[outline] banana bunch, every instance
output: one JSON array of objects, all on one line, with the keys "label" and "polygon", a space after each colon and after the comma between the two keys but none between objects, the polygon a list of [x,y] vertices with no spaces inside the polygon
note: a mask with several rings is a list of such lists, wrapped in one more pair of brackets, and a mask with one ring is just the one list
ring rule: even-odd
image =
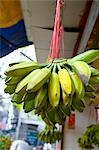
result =
[{"label": "banana bunch", "polygon": [[[10,94],[12,98],[11,102],[19,104],[22,103],[24,111],[27,113],[33,110],[35,114],[40,115],[46,124],[50,127],[50,126],[55,127],[56,124],[63,125],[65,120],[66,116],[70,116],[71,112],[77,110],[81,113],[83,111],[85,107],[85,103],[87,99],[93,100],[95,97],[95,90],[94,86],[99,83],[99,70],[92,67],[91,68],[91,64],[95,59],[99,58],[99,50],[90,50],[75,57],[70,59],[59,58],[57,59],[47,61],[45,64],[40,64],[36,62],[31,61],[27,62],[23,61],[24,62],[18,62],[10,64],[8,69],[5,72],[6,77],[5,82],[6,86],[4,90],[5,92]],[[48,133],[42,133],[41,137],[42,137],[47,134],[51,134],[51,138],[54,134],[54,130],[53,132],[48,131]],[[49,141],[51,142],[50,137],[47,142]],[[57,134],[55,130],[55,137],[56,135]],[[52,142],[56,141],[54,139]],[[40,138],[43,139],[45,138]]]},{"label": "banana bunch", "polygon": [[87,127],[86,128],[84,132],[83,132],[81,136],[78,140],[79,146],[84,149],[86,148],[90,148],[88,149],[93,148],[94,148],[95,145],[98,149],[99,147],[99,124],[93,124]]},{"label": "banana bunch", "polygon": [[57,128],[50,127],[50,129],[48,125],[47,127],[46,125],[45,130],[42,131],[38,136],[40,140],[45,142],[46,143],[50,143],[51,144],[57,142],[55,141],[60,141],[62,138],[62,133],[58,130],[57,129]]}]

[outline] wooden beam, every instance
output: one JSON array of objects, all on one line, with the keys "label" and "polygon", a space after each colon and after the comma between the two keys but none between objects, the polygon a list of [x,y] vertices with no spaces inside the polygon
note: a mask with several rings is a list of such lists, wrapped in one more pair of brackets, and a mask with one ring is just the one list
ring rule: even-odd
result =
[{"label": "wooden beam", "polygon": [[99,49],[99,15],[97,18],[92,32],[87,44],[86,49],[93,49],[91,48],[95,49]]},{"label": "wooden beam", "polygon": [[89,15],[87,21],[83,34],[81,40],[80,44],[78,48],[78,53],[80,53],[84,51],[87,45],[89,39],[92,31],[97,18],[99,14],[99,1],[98,0],[94,0],[92,4],[92,7],[91,7]]},{"label": "wooden beam", "polygon": [[80,31],[76,42],[72,56],[73,56],[77,55],[78,51],[78,48],[82,37],[83,33],[87,20],[91,7],[92,4],[92,0],[87,0],[86,4],[83,15],[82,15],[79,25]]}]

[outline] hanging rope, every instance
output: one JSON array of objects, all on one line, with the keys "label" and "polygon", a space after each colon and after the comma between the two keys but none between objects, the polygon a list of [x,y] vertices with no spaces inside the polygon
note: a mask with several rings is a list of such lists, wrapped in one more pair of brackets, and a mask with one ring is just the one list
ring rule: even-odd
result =
[{"label": "hanging rope", "polygon": [[60,48],[60,40],[62,40],[62,55],[64,58],[64,27],[62,23],[61,13],[61,9],[63,9],[64,4],[64,0],[57,0],[56,13],[54,27],[54,29],[51,42],[50,47],[50,49],[48,57],[49,59],[51,56],[52,59],[57,58],[59,58]]}]

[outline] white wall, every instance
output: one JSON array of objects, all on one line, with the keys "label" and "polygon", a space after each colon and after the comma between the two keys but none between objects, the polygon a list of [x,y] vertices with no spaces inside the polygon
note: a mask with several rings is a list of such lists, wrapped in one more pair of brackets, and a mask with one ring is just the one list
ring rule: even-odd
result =
[{"label": "white wall", "polygon": [[[68,122],[68,117],[65,123],[64,135],[63,146],[63,150],[81,150],[81,148],[79,146],[77,141],[78,139],[81,135],[84,130],[88,125],[95,124],[96,122],[96,112],[94,106],[88,106],[90,107],[86,107],[83,113],[80,113],[76,111],[75,116],[76,116],[75,129],[68,129],[68,124],[67,126]],[[95,149],[93,150],[97,150],[99,149]]]}]

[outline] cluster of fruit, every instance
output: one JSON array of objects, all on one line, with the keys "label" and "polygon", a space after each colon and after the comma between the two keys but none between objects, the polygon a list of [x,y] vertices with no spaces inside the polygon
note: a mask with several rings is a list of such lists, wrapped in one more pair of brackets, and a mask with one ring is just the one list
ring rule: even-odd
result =
[{"label": "cluster of fruit", "polygon": [[93,124],[89,126],[85,129],[85,130],[82,135],[78,140],[78,142],[80,146],[82,149],[86,148],[89,149],[87,148],[91,149],[92,148],[93,149],[95,145],[98,149],[99,147],[99,124]]},{"label": "cluster of fruit", "polygon": [[35,62],[20,62],[12,64],[10,64],[10,67],[6,70],[5,75],[7,76],[5,81],[6,87],[4,91],[12,95],[12,102],[15,103],[20,104],[18,103],[23,103],[23,108],[25,112],[29,112],[33,110],[34,110],[35,114],[36,114],[40,115],[47,125],[51,126],[55,126],[56,122],[57,123],[61,125],[63,124],[66,117],[70,115],[72,111],[77,110],[81,112],[82,112],[85,106],[85,100],[88,96],[88,98],[93,98],[95,97],[95,93],[94,84],[99,83],[99,70],[98,70],[94,68],[90,65],[95,59],[99,58],[99,50],[92,50],[85,52],[73,58],[67,60],[62,58],[58,59],[51,60],[48,62],[44,64],[39,64]]},{"label": "cluster of fruit", "polygon": [[58,128],[49,127],[51,126],[46,126],[45,129],[46,130],[44,130],[40,133],[38,137],[39,137],[40,140],[45,142],[46,143],[50,143],[51,144],[57,142],[55,141],[60,141],[62,138],[62,133],[61,132],[56,129]]}]

